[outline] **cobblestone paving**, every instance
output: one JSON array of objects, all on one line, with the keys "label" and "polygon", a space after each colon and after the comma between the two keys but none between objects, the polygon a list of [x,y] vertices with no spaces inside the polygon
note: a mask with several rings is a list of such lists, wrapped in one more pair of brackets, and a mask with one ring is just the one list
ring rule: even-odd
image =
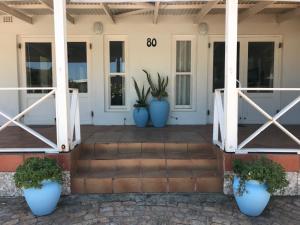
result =
[{"label": "cobblestone paving", "polygon": [[88,225],[86,224],[133,225],[176,225],[189,224],[193,225],[224,224],[247,224],[264,225],[268,224],[277,225],[282,224],[287,225],[296,224],[300,224],[300,197],[274,197],[261,217],[251,218],[244,215],[239,212],[233,198],[218,194],[123,194],[121,195],[92,195],[72,196],[62,197],[57,209],[52,215],[37,218],[32,215],[22,198],[0,198],[0,224],[6,225],[23,224],[29,225],[34,224],[59,224],[57,225],[69,224]]}]

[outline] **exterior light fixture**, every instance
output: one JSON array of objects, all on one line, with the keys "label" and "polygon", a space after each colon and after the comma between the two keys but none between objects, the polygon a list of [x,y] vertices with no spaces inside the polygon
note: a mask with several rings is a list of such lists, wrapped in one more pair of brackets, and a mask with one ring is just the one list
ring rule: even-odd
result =
[{"label": "exterior light fixture", "polygon": [[102,34],[103,32],[103,24],[100,22],[95,22],[93,26],[94,33],[97,34]]},{"label": "exterior light fixture", "polygon": [[208,24],[206,23],[200,23],[199,26],[199,33],[202,35],[206,35],[208,32]]}]

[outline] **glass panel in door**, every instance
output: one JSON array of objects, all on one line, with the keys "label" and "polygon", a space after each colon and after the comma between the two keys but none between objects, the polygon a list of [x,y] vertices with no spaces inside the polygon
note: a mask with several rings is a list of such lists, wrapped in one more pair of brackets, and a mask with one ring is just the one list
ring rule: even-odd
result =
[{"label": "glass panel in door", "polygon": [[87,55],[86,42],[68,42],[68,66],[69,86],[70,88],[74,88],[78,89],[79,93],[87,93],[88,91],[88,87],[87,66]]},{"label": "glass panel in door", "polygon": [[248,87],[255,88],[272,88],[274,81],[274,42],[248,42],[248,76],[247,81]]},{"label": "glass panel in door", "polygon": [[[225,83],[224,79],[225,75],[225,42],[214,42],[213,51],[213,93],[215,89],[220,89],[224,88]],[[238,41],[237,46],[237,80],[239,80],[239,76],[240,58],[240,44]]]},{"label": "glass panel in door", "polygon": [[[29,42],[25,43],[25,47],[26,79],[26,83],[27,87],[53,87],[52,70],[52,56],[51,43],[35,43]],[[29,90],[28,93],[44,93],[49,91],[35,90]]]}]

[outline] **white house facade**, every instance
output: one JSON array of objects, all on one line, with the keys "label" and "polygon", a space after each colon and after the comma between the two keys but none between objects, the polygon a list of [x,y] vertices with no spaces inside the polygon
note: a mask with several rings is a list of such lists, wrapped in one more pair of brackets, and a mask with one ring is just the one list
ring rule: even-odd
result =
[{"label": "white house facade", "polygon": [[[57,157],[65,172],[65,193],[179,192],[228,192],[225,174],[231,171],[234,157],[242,157],[251,152],[255,157],[264,154],[283,165],[291,182],[285,194],[299,196],[300,184],[299,136],[300,112],[300,61],[299,57],[300,47],[300,0],[280,1],[237,0],[217,1],[158,1],[72,0],[68,1],[54,0],[0,1],[0,179],[4,185],[0,186],[0,195],[12,195],[16,193],[11,180],[16,167],[32,154],[44,157]],[[128,125],[134,125],[133,114],[134,105],[137,99],[133,79],[137,80],[138,84],[148,86],[144,69],[156,79],[157,73],[170,79],[167,89],[170,112],[166,128],[156,129],[148,127],[140,129]],[[32,135],[48,147],[33,141],[23,133]],[[268,128],[272,132],[259,139]]]}]

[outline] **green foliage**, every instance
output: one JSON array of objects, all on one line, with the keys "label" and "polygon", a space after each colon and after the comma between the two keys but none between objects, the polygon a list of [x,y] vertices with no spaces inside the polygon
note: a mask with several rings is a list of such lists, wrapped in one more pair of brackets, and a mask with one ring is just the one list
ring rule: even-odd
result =
[{"label": "green foliage", "polygon": [[281,191],[287,186],[289,182],[287,181],[285,171],[281,165],[265,157],[262,157],[256,160],[248,161],[234,160],[233,165],[233,170],[236,175],[240,178],[240,184],[238,189],[238,193],[242,195],[245,190],[245,182],[249,180],[255,180],[261,183],[265,183],[267,186],[267,190],[271,195],[277,191]]},{"label": "green foliage", "polygon": [[19,166],[16,171],[14,178],[15,183],[18,188],[41,188],[42,186],[42,181],[45,180],[50,180],[54,182],[62,183],[62,171],[60,167],[58,165],[55,159],[45,158],[44,159],[40,158],[28,158],[24,163],[24,164]]},{"label": "green foliage", "polygon": [[143,84],[142,91],[140,91],[140,88],[139,88],[137,83],[135,79],[133,77],[134,85],[137,95],[138,99],[135,104],[134,107],[147,107],[147,98],[150,92],[150,88],[149,87],[146,92],[145,94],[145,89]]},{"label": "green foliage", "polygon": [[160,74],[158,72],[158,83],[156,86],[153,82],[150,74],[145,70],[142,71],[145,72],[145,73],[147,77],[148,82],[151,89],[151,95],[159,100],[164,97],[166,97],[168,96],[168,92],[167,94],[166,90],[168,83],[168,77],[166,78],[161,78]]}]

